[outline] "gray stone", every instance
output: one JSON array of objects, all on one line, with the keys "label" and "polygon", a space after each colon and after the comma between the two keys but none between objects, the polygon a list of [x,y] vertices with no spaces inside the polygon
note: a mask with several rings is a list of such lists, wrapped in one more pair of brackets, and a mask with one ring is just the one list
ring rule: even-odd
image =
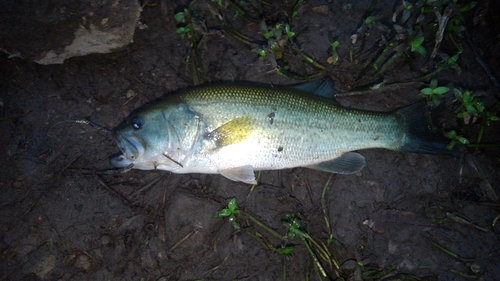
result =
[{"label": "gray stone", "polygon": [[35,0],[29,1],[5,0],[0,2],[0,49],[14,57],[21,57],[42,64],[62,64],[66,59],[77,56],[82,56],[93,53],[108,53],[132,42],[136,24],[140,16],[141,8],[137,0],[65,0],[59,1]]}]

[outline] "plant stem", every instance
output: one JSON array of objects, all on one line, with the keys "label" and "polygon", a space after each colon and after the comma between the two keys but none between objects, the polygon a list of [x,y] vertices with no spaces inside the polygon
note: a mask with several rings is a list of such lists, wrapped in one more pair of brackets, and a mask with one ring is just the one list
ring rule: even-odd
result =
[{"label": "plant stem", "polygon": [[246,215],[248,218],[261,227],[267,231],[280,240],[283,239],[283,236],[278,233],[270,228],[266,225],[253,216],[248,213],[248,212],[241,210],[242,214]]}]

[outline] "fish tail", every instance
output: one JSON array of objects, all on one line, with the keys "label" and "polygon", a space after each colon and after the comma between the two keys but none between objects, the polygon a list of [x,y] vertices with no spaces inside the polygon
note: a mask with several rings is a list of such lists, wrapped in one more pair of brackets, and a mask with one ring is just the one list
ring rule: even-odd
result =
[{"label": "fish tail", "polygon": [[446,148],[450,141],[443,136],[438,132],[430,127],[427,112],[427,108],[425,100],[420,101],[395,111],[396,116],[402,124],[404,135],[402,144],[398,150],[406,152],[411,152],[435,154],[442,154],[455,155],[459,152],[457,149],[451,150]]}]

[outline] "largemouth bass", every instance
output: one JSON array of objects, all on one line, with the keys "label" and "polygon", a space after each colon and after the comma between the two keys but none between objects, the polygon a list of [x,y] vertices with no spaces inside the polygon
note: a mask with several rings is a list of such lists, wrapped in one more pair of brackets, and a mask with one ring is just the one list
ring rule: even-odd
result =
[{"label": "largemouth bass", "polygon": [[272,170],[296,167],[306,167],[328,172],[346,174],[355,173],[361,170],[365,164],[365,159],[361,154],[352,151],[371,148],[382,148],[399,151],[441,154],[452,154],[445,149],[447,141],[429,128],[425,114],[425,102],[419,102],[389,113],[355,110],[342,107],[333,98],[332,80],[322,79],[300,85],[281,87],[223,84],[194,88],[142,107],[135,111],[112,131],[121,153],[111,158],[111,164],[116,167],[129,167],[145,170],[157,169],[180,173],[203,173],[220,174],[232,180],[255,184],[254,170]]}]

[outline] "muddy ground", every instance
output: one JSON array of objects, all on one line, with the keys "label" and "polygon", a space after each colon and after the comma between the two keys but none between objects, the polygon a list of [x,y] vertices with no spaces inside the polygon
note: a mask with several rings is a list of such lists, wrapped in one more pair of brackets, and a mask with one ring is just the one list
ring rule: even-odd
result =
[{"label": "muddy ground", "polygon": [[[226,219],[213,217],[235,197],[240,207],[283,236],[287,230],[281,222],[283,212],[299,213],[301,226],[312,238],[326,245],[342,269],[334,271],[319,257],[331,280],[339,274],[350,280],[377,279],[370,271],[394,269],[381,278],[440,280],[496,280],[500,274],[500,249],[498,226],[491,226],[500,209],[492,193],[500,189],[499,149],[462,149],[457,157],[403,153],[384,150],[363,150],[368,165],[359,173],[352,175],[333,175],[324,196],[323,189],[331,174],[301,168],[262,172],[259,184],[251,190],[249,185],[233,182],[219,175],[178,175],[160,171],[133,171],[115,174],[101,174],[101,170],[111,168],[107,158],[118,150],[109,134],[73,120],[86,117],[107,128],[113,128],[133,109],[157,97],[193,85],[193,75],[186,63],[190,50],[189,41],[178,34],[174,14],[183,3],[169,3],[166,10],[157,5],[145,5],[141,20],[148,28],[137,29],[133,43],[116,53],[73,58],[60,65],[44,66],[3,55],[0,59],[0,144],[2,148],[0,160],[0,280],[281,280],[325,280],[299,237],[281,241],[246,217],[236,217],[243,230],[237,232]],[[372,2],[331,1],[308,1],[300,7],[292,26],[301,30],[296,37],[303,51],[336,73],[336,92],[345,93],[360,70],[361,62],[349,60],[350,37],[360,27]],[[191,7],[207,25],[199,49],[204,68],[201,77],[207,82],[226,80],[246,80],[277,84],[298,83],[297,79],[277,74],[271,61],[260,59],[250,46],[237,40],[219,28],[203,1]],[[441,85],[452,85],[474,90],[491,106],[499,93],[477,61],[471,47],[461,38],[464,49],[459,61],[461,75],[449,69],[436,75]],[[339,100],[343,105],[365,109],[388,111],[420,99],[419,91],[425,84],[404,82],[378,91],[358,91],[356,95],[340,95]],[[493,72],[500,76],[498,20],[493,15],[500,10],[492,3],[482,24],[472,24],[473,9],[466,19],[473,42]],[[383,75],[387,81],[400,81],[421,75],[401,60]],[[372,13],[388,25],[398,2],[380,1]],[[260,38],[258,24],[250,24],[238,17],[229,17],[236,28],[254,38]],[[289,3],[262,12],[270,25],[284,20]],[[272,247],[294,245],[294,251],[286,257],[278,254],[250,234],[261,233]],[[453,128],[453,97],[450,93],[442,109],[448,119],[441,123]],[[331,39],[339,40],[339,65],[328,65]],[[295,73],[320,73],[308,65],[302,68],[300,55],[290,62]],[[498,142],[499,123],[492,122],[485,134],[485,142]],[[368,38],[366,46],[375,46],[379,37]],[[426,49],[433,50],[434,42],[427,42]],[[326,225],[322,202],[326,208]]]}]

